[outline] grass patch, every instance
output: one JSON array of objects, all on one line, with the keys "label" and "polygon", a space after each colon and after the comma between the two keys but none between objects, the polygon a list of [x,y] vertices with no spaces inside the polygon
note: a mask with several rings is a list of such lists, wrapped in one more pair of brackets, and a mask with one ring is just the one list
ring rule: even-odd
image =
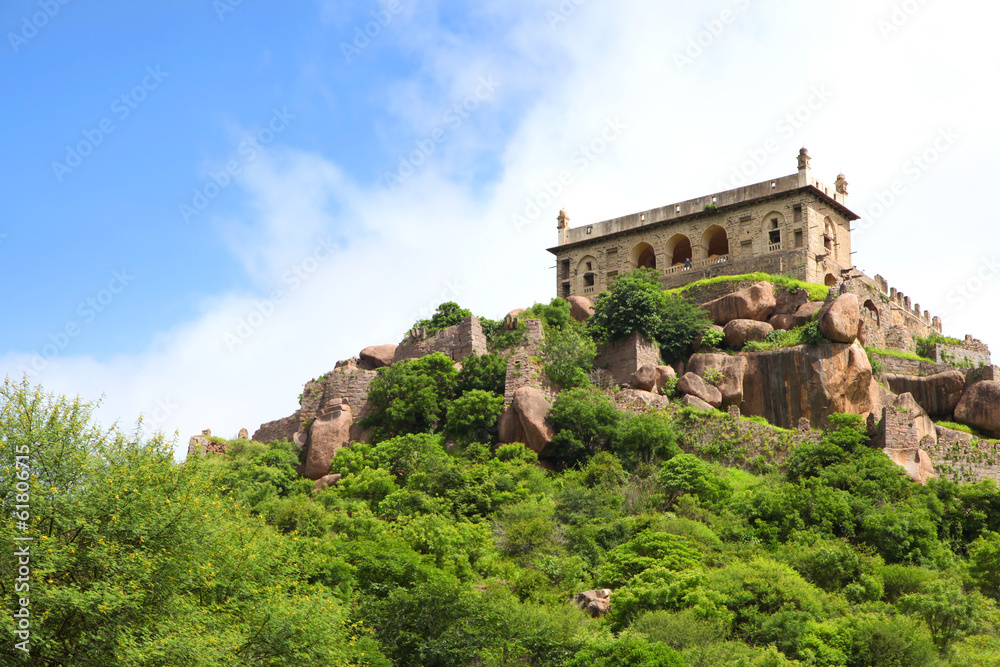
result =
[{"label": "grass patch", "polygon": [[750,422],[769,428],[778,433],[794,433],[795,431],[776,426],[767,421],[764,417],[758,416],[745,416],[741,415],[739,420]]},{"label": "grass patch", "polygon": [[886,356],[916,361],[931,363],[936,363],[931,359],[926,358],[913,353],[897,350],[890,350],[869,346],[864,347],[869,354],[870,355],[875,355]]},{"label": "grass patch", "polygon": [[941,420],[943,421],[936,421],[935,424],[944,428],[959,431],[974,436],[980,436],[981,434],[977,430],[972,428],[972,427],[954,422],[947,421]]},{"label": "grass patch", "polygon": [[709,286],[729,282],[734,282],[747,280],[756,282],[767,281],[791,291],[802,289],[808,293],[810,301],[824,301],[829,293],[829,287],[818,284],[810,283],[781,275],[774,275],[761,272],[750,273],[732,276],[720,276],[699,280],[678,288],[667,290],[668,293],[682,293],[687,290],[697,287]]},{"label": "grass patch", "polygon": [[775,330],[769,333],[764,342],[747,342],[743,350],[749,352],[763,352],[801,345],[818,345],[826,342],[819,330],[817,321],[789,330]]}]

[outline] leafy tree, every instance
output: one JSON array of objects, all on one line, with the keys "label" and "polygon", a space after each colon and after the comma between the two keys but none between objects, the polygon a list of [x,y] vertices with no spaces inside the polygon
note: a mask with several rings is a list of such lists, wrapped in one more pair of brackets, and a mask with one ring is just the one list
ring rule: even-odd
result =
[{"label": "leafy tree", "polygon": [[588,374],[593,368],[592,362],[597,352],[595,343],[580,324],[572,321],[561,329],[549,328],[541,344],[541,355],[546,374],[558,387],[567,388],[582,387],[589,384]]},{"label": "leafy tree", "polygon": [[975,541],[969,548],[969,571],[982,592],[996,600],[1000,598],[1000,534],[993,532],[989,532]]},{"label": "leafy tree", "polygon": [[453,396],[457,379],[457,372],[451,359],[438,351],[418,359],[401,361],[380,370],[369,388],[368,400],[373,412],[360,423],[373,429],[372,441],[376,442],[407,433],[435,432],[442,423],[450,401]]},{"label": "leafy tree", "polygon": [[547,336],[550,329],[561,330],[576,323],[571,316],[571,306],[567,300],[557,297],[548,304],[535,304],[520,314],[519,319],[541,319]]},{"label": "leafy tree", "polygon": [[685,667],[685,662],[681,655],[663,643],[650,643],[637,636],[625,634],[615,639],[602,641],[596,640],[591,642],[577,653],[568,664],[569,667]]},{"label": "leafy tree", "polygon": [[707,503],[717,502],[732,493],[725,481],[713,473],[710,465],[693,455],[681,453],[662,464],[657,475],[657,481],[666,494],[668,507],[683,495],[693,495]]},{"label": "leafy tree", "polygon": [[669,294],[665,297],[662,313],[662,323],[656,340],[660,345],[661,354],[665,359],[674,360],[686,358],[695,339],[705,331],[711,324],[711,319],[705,310],[678,294]]},{"label": "leafy tree", "polygon": [[633,470],[639,463],[650,463],[658,459],[669,459],[681,452],[677,442],[677,436],[667,412],[657,411],[637,414],[623,419],[612,445],[615,452]]},{"label": "leafy tree", "polygon": [[478,355],[474,353],[462,360],[462,367],[456,378],[456,394],[460,396],[468,391],[475,390],[485,391],[503,395],[505,391],[507,362],[505,358],[496,354]]},{"label": "leafy tree", "polygon": [[611,400],[595,388],[576,388],[561,393],[557,396],[547,417],[556,432],[553,442],[553,458],[565,465],[572,465],[580,463],[588,456],[601,449],[607,449],[614,436],[621,417]]},{"label": "leafy tree", "polygon": [[903,596],[898,603],[899,608],[924,620],[927,624],[934,642],[940,650],[945,651],[951,643],[966,635],[975,634],[981,620],[983,601],[981,594],[964,592],[958,583],[950,580],[940,580],[929,583],[924,593],[916,593]]},{"label": "leafy tree", "polygon": [[461,444],[468,444],[472,442],[490,443],[496,440],[496,423],[503,409],[504,397],[490,392],[474,389],[465,393],[453,402],[449,408],[444,432],[446,436]]},{"label": "leafy tree", "polygon": [[443,329],[460,324],[464,320],[472,315],[471,311],[460,307],[456,302],[446,302],[440,304],[431,318],[418,320],[415,324],[413,328],[421,328],[425,329],[427,334],[431,335]]},{"label": "leafy tree", "polygon": [[605,565],[599,570],[598,579],[601,584],[614,589],[626,584],[634,577],[645,570],[655,567],[679,571],[697,567],[700,562],[700,553],[686,538],[668,533],[648,530],[637,535],[627,542],[609,551]]}]

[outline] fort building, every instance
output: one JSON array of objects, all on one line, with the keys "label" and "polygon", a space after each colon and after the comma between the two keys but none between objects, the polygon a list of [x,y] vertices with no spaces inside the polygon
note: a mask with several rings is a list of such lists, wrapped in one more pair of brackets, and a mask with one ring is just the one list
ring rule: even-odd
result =
[{"label": "fort building", "polygon": [[565,210],[558,217],[558,245],[548,250],[557,257],[557,294],[562,297],[575,296],[593,297],[612,285],[617,275],[642,266],[658,270],[664,288],[678,287],[693,281],[720,275],[737,275],[757,271],[785,275],[814,283],[835,285],[852,270],[850,224],[860,217],[847,207],[847,181],[842,173],[831,188],[811,175],[809,152],[803,147],[798,156],[798,170],[795,174],[572,229]]}]

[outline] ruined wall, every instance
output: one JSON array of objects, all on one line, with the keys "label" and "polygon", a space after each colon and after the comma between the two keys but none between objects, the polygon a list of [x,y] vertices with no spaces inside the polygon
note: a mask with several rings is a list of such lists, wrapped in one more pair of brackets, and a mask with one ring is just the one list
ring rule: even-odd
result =
[{"label": "ruined wall", "polygon": [[541,320],[535,319],[521,321],[526,327],[525,335],[521,345],[515,349],[508,359],[505,384],[504,405],[506,408],[512,403],[515,391],[521,387],[530,386],[536,388],[551,402],[558,393],[553,387],[538,358],[541,351],[541,345],[544,337]]},{"label": "ruined wall", "polygon": [[934,460],[936,472],[941,476],[948,477],[957,482],[972,483],[985,479],[992,479],[1000,482],[1000,446],[997,442],[979,438],[962,432],[938,426],[938,444],[929,446],[927,450]]},{"label": "ruined wall", "polygon": [[297,410],[293,415],[266,423],[262,424],[252,436],[252,440],[259,442],[268,443],[274,441],[293,441],[294,435],[301,430],[302,421]]},{"label": "ruined wall", "polygon": [[392,363],[403,360],[419,358],[435,352],[440,352],[448,356],[454,361],[458,361],[474,353],[481,356],[487,353],[486,338],[478,318],[472,316],[455,326],[446,328],[428,337],[424,330],[412,330],[396,349]]},{"label": "ruined wall", "polygon": [[656,366],[660,364],[659,346],[655,343],[647,341],[644,337],[637,333],[623,340],[612,343],[598,345],[598,353],[594,363],[595,369],[603,370],[609,373],[614,383],[621,385],[626,385],[630,383],[633,375],[639,368],[645,365],[651,365]]},{"label": "ruined wall", "polygon": [[936,364],[929,362],[906,359],[885,355],[876,355],[883,364],[883,372],[887,374],[905,375],[919,377],[925,377],[953,369],[950,365],[943,364]]},{"label": "ruined wall", "polygon": [[980,341],[968,334],[960,346],[953,345],[939,344],[935,346],[935,359],[936,363],[948,364],[958,367],[978,367],[991,365],[991,356],[988,347]]}]

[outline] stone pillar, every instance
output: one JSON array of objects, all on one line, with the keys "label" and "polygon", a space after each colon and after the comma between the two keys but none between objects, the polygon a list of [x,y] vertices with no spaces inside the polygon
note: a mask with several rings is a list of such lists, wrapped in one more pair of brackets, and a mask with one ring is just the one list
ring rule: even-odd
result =
[{"label": "stone pillar", "polygon": [[810,177],[810,157],[807,149],[804,147],[800,149],[798,157],[798,183],[799,187],[803,187],[809,185]]}]

